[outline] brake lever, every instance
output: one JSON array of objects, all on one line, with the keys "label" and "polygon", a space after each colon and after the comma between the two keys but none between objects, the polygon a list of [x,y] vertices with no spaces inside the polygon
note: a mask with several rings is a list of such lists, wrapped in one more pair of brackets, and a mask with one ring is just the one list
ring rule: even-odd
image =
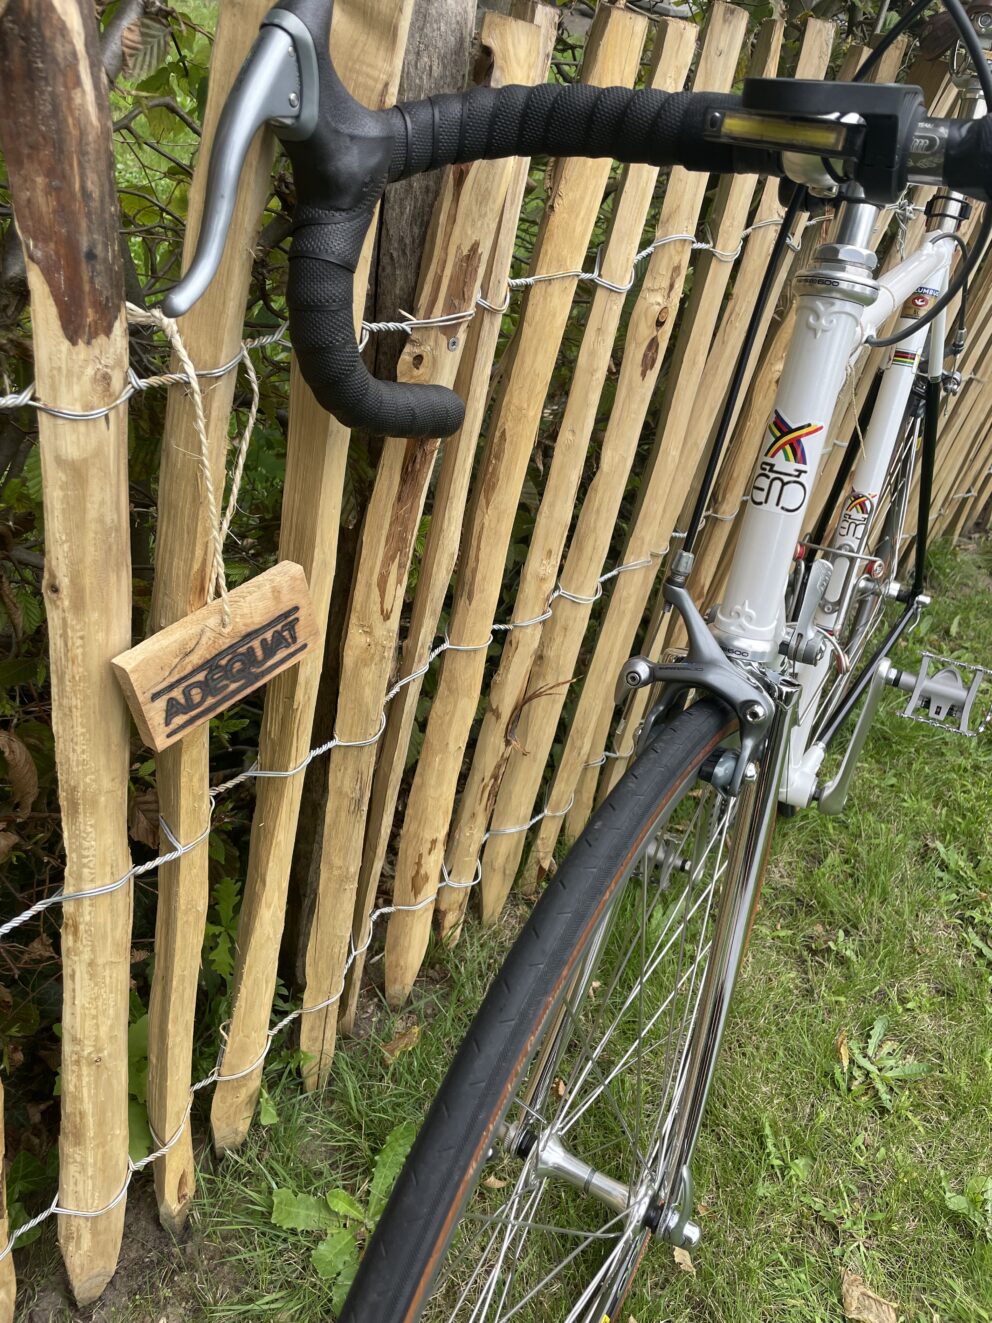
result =
[{"label": "brake lever", "polygon": [[162,311],[173,319],[187,312],[203,295],[219,269],[235,207],[241,172],[252,141],[263,126],[271,127],[282,142],[308,139],[317,125],[319,110],[318,58],[311,32],[297,16],[277,7],[269,12],[224,104],[211,152],[204,212],[193,260],[187,272],[162,301]]}]

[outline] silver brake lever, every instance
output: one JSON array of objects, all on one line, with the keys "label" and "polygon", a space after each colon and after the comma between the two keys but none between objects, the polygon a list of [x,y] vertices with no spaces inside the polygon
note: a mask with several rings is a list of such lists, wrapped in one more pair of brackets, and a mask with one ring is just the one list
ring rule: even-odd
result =
[{"label": "silver brake lever", "polygon": [[177,317],[188,311],[204,293],[219,268],[235,206],[241,172],[252,141],[262,125],[270,124],[282,140],[306,139],[315,130],[319,111],[318,66],[312,36],[297,16],[275,8],[266,16],[260,33],[238,75],[222,111],[211,154],[203,216],[194,259],[179,283],[168,293],[161,306],[166,316]]}]

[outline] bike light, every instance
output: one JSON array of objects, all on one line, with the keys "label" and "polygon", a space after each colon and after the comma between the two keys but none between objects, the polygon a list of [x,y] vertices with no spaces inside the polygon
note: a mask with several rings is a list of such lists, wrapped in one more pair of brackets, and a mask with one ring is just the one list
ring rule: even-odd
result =
[{"label": "bike light", "polygon": [[836,121],[818,119],[802,120],[789,116],[731,111],[720,115],[719,137],[722,141],[768,149],[834,156],[856,155],[848,126]]}]

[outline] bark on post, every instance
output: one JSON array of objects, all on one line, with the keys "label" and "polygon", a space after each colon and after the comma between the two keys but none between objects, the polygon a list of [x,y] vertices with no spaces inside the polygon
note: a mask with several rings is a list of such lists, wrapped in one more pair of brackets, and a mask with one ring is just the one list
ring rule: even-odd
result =
[{"label": "bark on post", "polygon": [[[119,398],[126,381],[127,335],[117,234],[118,208],[112,167],[110,114],[92,5],[85,0],[8,0],[0,22],[0,66],[4,71],[0,134],[25,253],[32,305],[37,391],[41,399],[74,411],[101,410]],[[129,718],[109,660],[130,643],[130,560],[128,530],[126,409],[120,406],[93,420],[61,420],[42,413],[39,418],[46,548],[43,590],[49,627],[53,717],[66,861],[66,894],[102,886],[127,873],[130,866],[126,829]],[[94,1213],[117,1200],[127,1179],[127,1022],[132,891],[126,886],[105,895],[65,905],[62,932],[63,979],[60,1204]],[[59,1236],[70,1284],[80,1305],[94,1301],[115,1271],[123,1228],[124,1199],[98,1217],[61,1217]]]}]

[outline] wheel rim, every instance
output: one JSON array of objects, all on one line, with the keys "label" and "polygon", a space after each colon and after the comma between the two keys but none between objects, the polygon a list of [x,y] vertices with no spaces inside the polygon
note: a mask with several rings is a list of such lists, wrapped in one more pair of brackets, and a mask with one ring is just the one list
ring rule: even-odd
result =
[{"label": "wheel rim", "polygon": [[683,1174],[668,1170],[668,1145],[684,1085],[687,1050],[707,966],[710,935],[726,869],[736,805],[702,782],[660,814],[592,937],[564,996],[545,1018],[536,1052],[513,1092],[480,1181],[463,1214],[423,1318],[430,1323],[495,1323],[553,1317],[567,1323],[597,1323],[620,1304],[652,1233],[645,1220],[665,1227],[679,1198]]}]

